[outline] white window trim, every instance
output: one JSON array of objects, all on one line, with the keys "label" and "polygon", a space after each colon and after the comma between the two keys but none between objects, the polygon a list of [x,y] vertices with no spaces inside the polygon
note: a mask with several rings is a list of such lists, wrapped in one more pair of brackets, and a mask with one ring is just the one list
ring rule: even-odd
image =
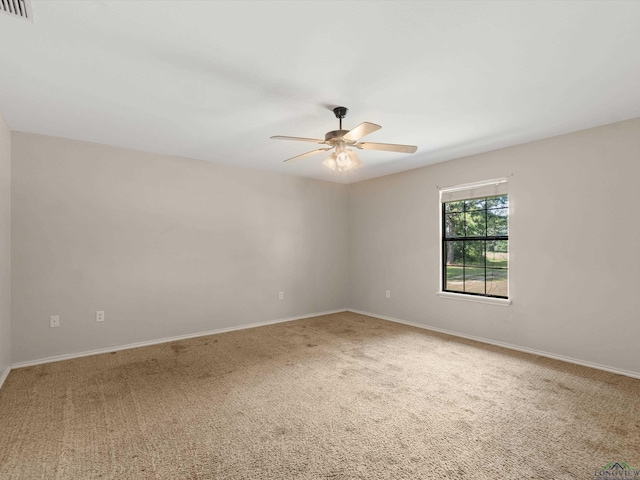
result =
[{"label": "white window trim", "polygon": [[440,203],[477,198],[481,198],[496,195],[508,194],[507,187],[507,177],[500,178],[446,187],[439,188],[440,196]]},{"label": "white window trim", "polygon": [[512,304],[512,300],[510,298],[506,298],[508,299],[480,296],[458,293],[440,291],[436,294],[442,298],[453,300],[465,301],[469,302],[495,305],[504,306],[508,306]]}]

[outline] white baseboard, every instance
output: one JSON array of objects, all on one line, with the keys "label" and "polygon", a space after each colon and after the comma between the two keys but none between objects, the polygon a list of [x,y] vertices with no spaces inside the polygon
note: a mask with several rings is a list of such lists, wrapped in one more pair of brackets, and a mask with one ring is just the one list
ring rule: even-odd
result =
[{"label": "white baseboard", "polygon": [[7,377],[11,370],[11,367],[9,367],[4,370],[5,371],[0,372],[0,388],[2,388],[2,386]]},{"label": "white baseboard", "polygon": [[[20,368],[83,357],[88,356],[153,345],[175,341],[228,332],[287,322],[319,316],[343,312],[347,311],[347,308],[303,315],[261,322],[244,325],[194,333],[183,335],[121,345],[81,352],[54,356],[24,362],[20,362],[12,364],[11,368]],[[7,370],[5,377],[8,373]]]},{"label": "white baseboard", "polygon": [[416,323],[363,311],[352,309],[348,309],[348,311],[381,319],[416,327],[427,330],[446,334],[476,341],[522,352],[558,360],[566,362],[635,378],[640,379],[640,373],[599,364],[538,350],[483,338],[443,329],[427,325]]},{"label": "white baseboard", "polygon": [[408,321],[364,311],[353,309],[340,309],[314,313],[304,315],[254,323],[240,326],[213,330],[184,335],[122,345],[70,354],[48,357],[24,362],[14,363],[11,367],[0,373],[0,389],[12,368],[20,368],[111,352],[153,345],[186,339],[269,325],[347,311],[406,325],[468,339],[509,349],[562,361],[635,378],[640,379],[640,373],[590,362],[529,348],[492,340],[482,337],[478,337],[440,328]]}]

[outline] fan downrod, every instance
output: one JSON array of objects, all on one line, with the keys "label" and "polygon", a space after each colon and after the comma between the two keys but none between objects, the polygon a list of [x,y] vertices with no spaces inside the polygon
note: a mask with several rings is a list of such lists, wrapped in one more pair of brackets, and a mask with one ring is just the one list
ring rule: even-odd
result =
[{"label": "fan downrod", "polygon": [[349,108],[340,106],[334,108],[333,111],[335,115],[339,120],[339,130],[342,130],[342,120],[346,115],[348,111],[348,109]]}]

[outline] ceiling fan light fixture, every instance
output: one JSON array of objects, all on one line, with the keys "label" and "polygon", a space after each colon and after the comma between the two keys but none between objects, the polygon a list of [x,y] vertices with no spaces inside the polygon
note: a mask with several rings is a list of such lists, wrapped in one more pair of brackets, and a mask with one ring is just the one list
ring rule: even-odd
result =
[{"label": "ceiling fan light fixture", "polygon": [[336,152],[333,153],[322,163],[333,171],[343,172],[344,171],[360,167],[362,164],[357,156],[350,150],[345,150],[338,153]]},{"label": "ceiling fan light fixture", "polygon": [[336,153],[333,153],[322,163],[330,169],[334,171],[337,169]]}]

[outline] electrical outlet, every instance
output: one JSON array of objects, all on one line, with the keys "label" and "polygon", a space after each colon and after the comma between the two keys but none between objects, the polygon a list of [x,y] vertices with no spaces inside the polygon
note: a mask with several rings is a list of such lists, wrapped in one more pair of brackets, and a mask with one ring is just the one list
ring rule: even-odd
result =
[{"label": "electrical outlet", "polygon": [[390,299],[391,298],[391,294],[390,290],[386,290],[386,291],[385,295],[387,299]]},{"label": "electrical outlet", "polygon": [[284,293],[285,292],[281,291],[279,293],[279,299],[282,300],[284,299]]},{"label": "electrical outlet", "polygon": [[55,328],[60,326],[60,319],[59,315],[53,315],[51,316],[50,317],[50,328]]},{"label": "electrical outlet", "polygon": [[96,311],[96,316],[95,318],[96,322],[103,322],[105,319],[105,312],[103,311]]}]

